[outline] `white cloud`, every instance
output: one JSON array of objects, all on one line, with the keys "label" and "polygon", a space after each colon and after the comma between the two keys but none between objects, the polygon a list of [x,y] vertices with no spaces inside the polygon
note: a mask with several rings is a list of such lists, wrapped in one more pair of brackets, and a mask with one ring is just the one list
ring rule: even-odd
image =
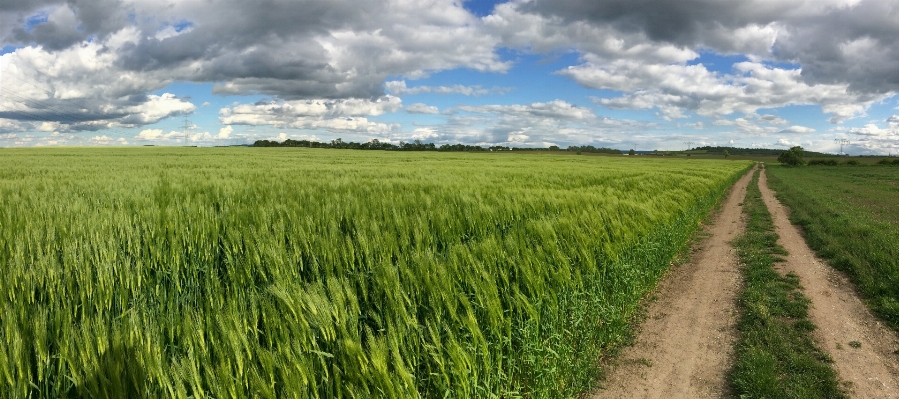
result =
[{"label": "white cloud", "polygon": [[397,97],[387,95],[376,100],[358,99],[336,100],[306,100],[261,102],[254,104],[243,104],[219,110],[225,124],[272,124],[270,123],[253,123],[253,118],[263,117],[267,120],[276,120],[288,121],[293,118],[306,117],[335,118],[365,116],[375,116],[398,111],[402,105],[402,101]]},{"label": "white cloud", "polygon": [[417,114],[437,114],[441,111],[435,106],[429,106],[425,104],[421,103],[415,103],[405,107],[405,110],[410,113]]},{"label": "white cloud", "polygon": [[486,30],[500,37],[504,46],[546,53],[558,50],[576,49],[586,54],[591,54],[607,59],[638,59],[654,63],[684,62],[696,58],[699,54],[692,49],[666,43],[657,43],[650,40],[641,32],[626,32],[617,30],[610,26],[590,23],[582,20],[569,20],[557,17],[546,16],[520,11],[531,3],[527,1],[513,1],[497,5],[492,15],[483,18]]},{"label": "white cloud", "polygon": [[779,138],[776,145],[779,146],[788,147],[792,147],[800,145],[799,143],[791,141],[787,139],[781,138],[780,140]]},{"label": "white cloud", "polygon": [[[849,129],[848,133],[860,136],[867,136],[877,138],[882,138],[887,139],[887,136],[899,136],[899,115],[893,115],[886,120],[886,127],[882,128],[874,123],[867,124],[860,128],[855,128]],[[894,138],[889,138],[894,140]]]},{"label": "white cloud", "polygon": [[167,139],[180,138],[184,138],[184,132],[172,131],[168,133],[164,133],[162,129],[146,129],[141,131],[138,135],[134,137],[135,140],[144,141],[154,141]]},{"label": "white cloud", "polygon": [[[894,1],[864,0],[792,0],[700,1],[684,2],[657,0],[633,2],[610,0],[589,1],[577,0],[517,0],[500,5],[485,26],[494,27],[507,43],[544,52],[561,49],[573,49],[611,61],[626,59],[653,64],[684,63],[685,58],[664,60],[649,52],[629,54],[618,49],[630,50],[641,47],[658,49],[669,46],[679,49],[712,51],[721,54],[742,54],[755,61],[770,60],[798,63],[804,68],[802,79],[808,84],[847,84],[854,93],[882,94],[899,91],[899,77],[894,73],[899,65],[899,25],[895,24],[896,12]],[[619,47],[602,45],[608,41],[620,43]]]},{"label": "white cloud", "polygon": [[220,129],[217,137],[219,138],[226,139],[230,137],[231,133],[233,133],[233,127],[229,125]]},{"label": "white cloud", "polygon": [[779,130],[775,127],[771,126],[764,126],[750,116],[745,117],[741,117],[733,119],[718,119],[713,122],[714,125],[719,126],[732,126],[737,128],[741,132],[756,135],[763,135],[776,132]]},{"label": "white cloud", "polygon": [[705,124],[701,121],[698,121],[694,123],[688,123],[684,124],[684,126],[696,129],[703,129],[705,128]]},{"label": "white cloud", "polygon": [[655,127],[650,124],[633,121],[598,117],[588,108],[579,107],[562,100],[524,104],[498,105],[463,105],[451,108],[444,112],[448,120],[445,124],[419,126],[411,132],[398,131],[391,133],[387,138],[392,141],[411,140],[417,139],[442,143],[462,143],[478,145],[502,145],[524,147],[558,145],[562,146],[590,144],[598,146],[608,146],[618,142],[613,136],[619,136],[624,132],[642,133]]},{"label": "white cloud", "polygon": [[794,133],[801,134],[812,133],[816,131],[815,129],[801,126],[795,126],[795,125],[779,131],[779,133]]},{"label": "white cloud", "polygon": [[0,97],[0,111],[8,110],[54,123],[62,130],[96,130],[113,128],[119,126],[139,126],[153,123],[170,116],[193,112],[196,107],[192,104],[167,93],[160,96],[142,94],[150,91],[160,89],[171,82],[171,78],[118,70],[115,52],[134,38],[137,33],[136,29],[125,29],[108,38],[107,43],[91,42],[55,52],[33,47],[25,47],[0,56],[0,63],[3,67],[3,87],[8,94]]},{"label": "white cloud", "polygon": [[308,129],[320,129],[335,132],[379,133],[388,132],[398,129],[400,125],[370,121],[364,116],[375,116],[401,109],[401,101],[398,97],[386,96],[373,101],[359,99],[337,100],[300,100],[238,105],[220,110],[220,122],[226,125],[240,124],[245,125],[269,125],[279,128]]},{"label": "white cloud", "polygon": [[[0,118],[0,133],[96,131],[77,140],[118,136],[109,129],[134,126],[161,140],[178,140],[145,127],[166,119],[198,111],[194,103],[170,94],[154,95],[176,81],[213,83],[217,94],[264,95],[277,100],[267,104],[239,104],[223,109],[219,133],[194,133],[196,140],[233,137],[233,124],[376,134],[388,139],[426,133],[488,143],[493,139],[519,143],[598,142],[635,134],[630,129],[651,124],[597,117],[589,108],[573,107],[571,98],[514,105],[463,105],[443,110],[449,125],[409,131],[375,117],[404,109],[398,96],[429,93],[480,96],[505,93],[512,89],[460,84],[406,86],[408,82],[448,69],[511,74],[516,52],[546,55],[551,62],[576,56],[575,65],[557,72],[585,87],[618,92],[610,98],[592,98],[595,103],[613,109],[648,110],[672,125],[719,131],[714,125],[733,128],[723,134],[823,134],[773,115],[757,115],[788,105],[818,105],[836,123],[865,115],[872,104],[899,92],[899,29],[893,0],[763,0],[729,1],[511,0],[497,5],[493,14],[480,19],[466,11],[461,0],[346,2],[307,0],[301,8],[290,2],[274,2],[264,7],[242,0],[220,0],[215,7],[198,0],[174,1],[161,8],[157,0],[100,0],[75,2],[59,0],[16,0],[0,8],[0,40],[19,49],[1,56],[3,88],[62,110],[62,117],[7,95],[0,97],[0,111],[13,120]],[[897,122],[886,121],[845,130],[862,138],[893,137]],[[703,53],[748,58],[724,73],[719,65],[689,65]],[[408,113],[435,114],[441,109],[417,102],[404,108]],[[40,14],[46,22],[25,26],[26,18]],[[688,123],[695,114],[709,118],[710,124]],[[694,130],[696,141],[714,139]],[[43,143],[64,143],[69,139],[54,137]]]},{"label": "white cloud", "polygon": [[492,113],[511,116],[528,116],[555,119],[593,119],[597,116],[588,108],[579,107],[562,100],[554,100],[552,101],[543,103],[537,102],[524,105],[495,105],[469,106],[465,105],[456,107],[456,110],[473,113]]},{"label": "white cloud", "polygon": [[[215,145],[235,140],[245,140],[246,136],[237,136],[233,135],[233,127],[229,126],[224,126],[216,135],[209,132],[191,132],[187,137],[187,143],[191,145]],[[185,145],[185,133],[182,131],[170,131],[166,133],[161,129],[144,129],[137,135],[132,138],[136,141],[143,142],[152,142],[160,144],[177,145]],[[126,139],[120,137],[119,142],[127,143]]]},{"label": "white cloud", "polygon": [[[847,84],[837,85],[808,85],[802,81],[800,69],[770,68],[760,63],[742,62],[734,65],[735,75],[722,75],[708,70],[703,65],[647,64],[623,60],[605,64],[588,63],[567,68],[558,73],[571,78],[586,87],[620,91],[624,93],[621,97],[594,99],[597,103],[613,109],[659,109],[667,119],[682,117],[685,110],[690,110],[704,116],[718,118],[738,112],[751,115],[764,108],[775,108],[790,105],[819,104],[825,112],[832,114],[831,122],[838,123],[849,118],[866,114],[865,110],[875,101],[882,99],[883,95],[871,96],[850,92]],[[768,122],[777,124],[782,121],[779,117]]]},{"label": "white cloud", "polygon": [[[80,121],[59,120],[77,130],[94,130],[120,126],[143,125],[193,110],[191,104],[158,104],[162,99],[145,96],[176,81],[216,83],[212,91],[221,94],[268,94],[289,100],[309,98],[376,98],[383,95],[384,80],[389,76],[419,78],[440,70],[463,68],[486,72],[506,72],[512,65],[494,52],[499,39],[482,31],[482,22],[454,0],[417,1],[393,0],[347,4],[325,0],[311,0],[305,7],[276,3],[264,7],[242,1],[226,0],[212,8],[205,2],[180,1],[161,8],[157,2],[148,0],[63,3],[59,0],[39,0],[16,5],[14,13],[0,6],[0,39],[23,47],[0,57],[4,70],[4,86],[35,100],[50,101]],[[455,92],[472,95],[503,90],[463,86],[433,87],[432,92]],[[22,15],[40,11],[49,14],[47,21],[23,31]],[[38,89],[17,81],[18,77],[37,84]],[[13,108],[1,103],[0,110]]]},{"label": "white cloud", "polygon": [[409,135],[410,138],[414,140],[421,140],[427,142],[435,140],[439,140],[440,136],[436,128],[429,127],[421,127],[413,130]]},{"label": "white cloud", "polygon": [[192,29],[192,27],[188,27],[180,31],[177,30],[174,26],[168,25],[158,30],[154,37],[157,41],[161,41],[184,34],[189,33]]},{"label": "white cloud", "polygon": [[384,133],[399,129],[399,124],[371,122],[365,116],[375,116],[400,110],[403,102],[397,97],[385,96],[373,101],[356,99],[340,100],[306,100],[261,102],[254,104],[241,104],[228,108],[222,108],[219,113],[221,123],[227,125],[250,125],[254,126],[269,125],[278,128],[325,130],[333,132],[372,133]]},{"label": "white cloud", "polygon": [[120,143],[122,143],[118,140],[105,135],[101,135],[103,136],[97,136],[91,137],[90,141],[97,145],[107,145],[114,144],[118,141]]},{"label": "white cloud", "polygon": [[867,124],[860,128],[851,128],[848,133],[863,136],[877,136],[881,137],[886,136],[897,134],[897,130],[890,128],[881,128],[874,124]]},{"label": "white cloud", "polygon": [[147,96],[147,101],[135,106],[125,108],[124,111],[130,114],[119,120],[120,124],[141,126],[156,123],[163,119],[171,116],[180,115],[191,113],[196,110],[196,106],[190,103],[177,98],[174,94],[166,93],[160,96],[152,95]]},{"label": "white cloud", "polygon": [[495,87],[487,89],[477,85],[473,86],[456,85],[448,86],[420,86],[408,88],[405,81],[386,81],[385,88],[393,94],[399,96],[407,94],[433,93],[436,94],[459,94],[467,96],[478,96],[490,94],[503,94],[512,90],[509,88],[503,88]]},{"label": "white cloud", "polygon": [[790,123],[784,119],[774,115],[761,115],[756,118],[761,122],[764,123],[783,125]]}]

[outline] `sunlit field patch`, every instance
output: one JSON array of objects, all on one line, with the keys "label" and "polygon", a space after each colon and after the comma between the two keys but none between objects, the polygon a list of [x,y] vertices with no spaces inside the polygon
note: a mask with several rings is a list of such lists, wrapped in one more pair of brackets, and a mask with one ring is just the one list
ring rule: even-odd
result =
[{"label": "sunlit field patch", "polygon": [[624,336],[639,299],[652,288],[710,210],[750,162],[501,154],[369,152],[336,150],[245,148],[131,148],[2,150],[0,160],[0,396],[195,397],[566,397],[588,389],[596,378],[598,359]]}]

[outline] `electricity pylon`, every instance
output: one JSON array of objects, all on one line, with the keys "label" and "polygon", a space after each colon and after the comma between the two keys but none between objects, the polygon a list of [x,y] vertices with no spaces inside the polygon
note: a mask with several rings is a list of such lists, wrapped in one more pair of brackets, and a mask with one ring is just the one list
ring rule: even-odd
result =
[{"label": "electricity pylon", "polygon": [[845,155],[845,153],[843,151],[843,146],[846,145],[850,144],[850,141],[847,139],[834,139],[835,144],[836,143],[838,143],[841,145],[840,150],[840,155]]},{"label": "electricity pylon", "polygon": [[184,118],[183,130],[184,132],[184,145],[187,146],[188,144],[190,128],[191,128],[190,120],[188,115],[185,115]]}]

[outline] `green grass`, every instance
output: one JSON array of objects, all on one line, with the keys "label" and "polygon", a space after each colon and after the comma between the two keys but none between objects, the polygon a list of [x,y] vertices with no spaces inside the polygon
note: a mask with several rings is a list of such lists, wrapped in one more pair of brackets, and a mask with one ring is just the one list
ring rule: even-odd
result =
[{"label": "green grass", "polygon": [[777,242],[778,236],[774,229],[770,214],[762,201],[758,185],[758,171],[749,186],[744,203],[744,212],[748,218],[746,232],[735,243],[743,268],[746,286],[739,299],[742,312],[738,327],[740,337],[736,350],[736,358],[731,377],[735,392],[741,398],[847,398],[840,389],[836,373],[831,367],[829,357],[815,346],[809,333],[816,328],[807,317],[809,300],[800,292],[800,280],[795,274],[780,275],[773,267],[787,253]]},{"label": "green grass", "polygon": [[872,309],[894,328],[899,328],[899,167],[876,165],[869,166],[811,167],[793,168],[769,167],[769,181],[779,198],[791,211],[791,221],[802,227],[807,242],[818,254],[836,268],[847,272]]},{"label": "green grass", "polygon": [[707,213],[749,164],[737,162],[495,154],[414,153],[262,148],[4,149],[0,162],[0,397],[473,397],[570,398],[590,388],[598,376],[597,359],[623,339],[640,298],[651,289]]}]

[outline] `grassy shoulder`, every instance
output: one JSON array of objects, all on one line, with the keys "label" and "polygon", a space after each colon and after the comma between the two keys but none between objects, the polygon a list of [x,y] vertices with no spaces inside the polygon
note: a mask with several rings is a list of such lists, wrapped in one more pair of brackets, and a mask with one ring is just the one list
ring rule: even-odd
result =
[{"label": "grassy shoulder", "polygon": [[779,198],[791,211],[790,220],[801,227],[809,246],[831,265],[847,273],[872,309],[894,329],[899,328],[899,240],[899,168],[878,165],[849,167],[805,167],[797,168],[769,167],[769,183]]},{"label": "grassy shoulder", "polygon": [[773,267],[782,260],[785,250],[777,244],[777,237],[770,214],[762,201],[758,185],[758,171],[747,189],[744,206],[747,222],[746,232],[734,242],[743,267],[746,285],[739,300],[742,313],[738,326],[740,337],[736,350],[736,359],[731,378],[736,395],[741,398],[847,398],[840,388],[836,373],[830,365],[829,356],[814,345],[809,333],[816,328],[807,317],[809,301],[800,291],[800,280],[795,274],[780,275]]}]

